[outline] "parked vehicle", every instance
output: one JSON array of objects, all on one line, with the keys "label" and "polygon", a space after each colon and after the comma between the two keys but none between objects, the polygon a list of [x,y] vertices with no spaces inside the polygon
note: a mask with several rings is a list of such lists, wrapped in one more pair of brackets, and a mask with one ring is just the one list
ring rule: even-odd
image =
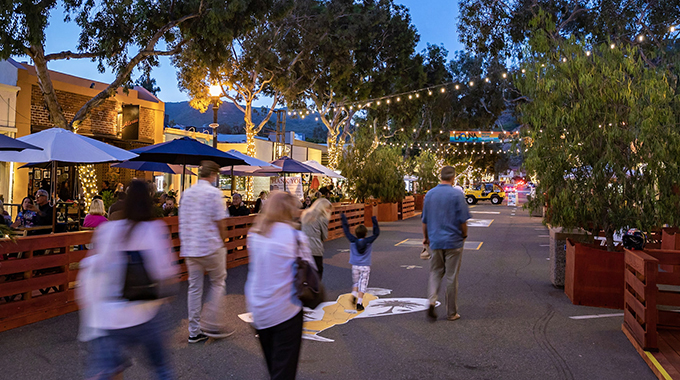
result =
[{"label": "parked vehicle", "polygon": [[475,204],[481,200],[490,200],[492,204],[496,205],[501,204],[503,200],[506,196],[505,192],[499,185],[491,183],[484,183],[480,184],[474,185],[472,187],[465,190],[466,199],[467,203],[471,205]]}]

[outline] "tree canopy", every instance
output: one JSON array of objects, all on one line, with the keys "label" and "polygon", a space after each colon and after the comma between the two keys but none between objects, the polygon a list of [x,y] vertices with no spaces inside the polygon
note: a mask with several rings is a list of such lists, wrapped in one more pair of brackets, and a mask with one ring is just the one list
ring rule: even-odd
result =
[{"label": "tree canopy", "polygon": [[[89,112],[106,99],[114,95],[118,88],[131,82],[131,75],[137,67],[148,74],[152,66],[158,65],[158,56],[171,56],[180,52],[189,41],[200,49],[202,55],[224,56],[223,48],[235,36],[254,27],[271,6],[273,0],[190,0],[179,2],[171,0],[154,1],[144,0],[123,0],[101,1],[66,0],[59,2],[52,0],[38,2],[23,0],[12,0],[0,4],[0,60],[15,55],[28,55],[34,62],[42,92],[53,123],[58,127],[76,129]],[[97,63],[100,71],[111,69],[117,76],[108,86],[85,104],[71,120],[67,120],[60,105],[50,78],[48,68],[49,62],[64,59],[90,59]],[[50,53],[45,51],[45,30],[52,14],[63,8],[66,21],[75,23],[80,29],[78,44],[71,50]]]}]

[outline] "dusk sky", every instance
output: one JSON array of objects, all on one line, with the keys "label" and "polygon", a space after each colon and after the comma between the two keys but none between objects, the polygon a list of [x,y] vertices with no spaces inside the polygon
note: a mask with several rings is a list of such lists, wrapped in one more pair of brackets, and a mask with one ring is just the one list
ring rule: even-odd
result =
[{"label": "dusk sky", "polygon": [[[448,51],[451,59],[454,51],[463,49],[457,38],[457,30],[458,8],[457,1],[447,0],[396,0],[410,9],[412,20],[420,35],[418,51],[424,49],[428,43],[433,44],[443,44]],[[74,50],[77,43],[78,29],[75,25],[63,22],[63,15],[60,9],[53,12],[47,32],[46,53],[68,50]],[[187,95],[183,93],[177,88],[176,71],[167,57],[160,57],[161,66],[154,70],[152,74],[161,90],[158,96],[163,102],[175,102],[188,100]],[[109,73],[102,74],[97,71],[96,64],[87,60],[52,61],[48,67],[52,70],[108,83],[114,79],[113,75]],[[15,57],[20,61],[28,61],[28,57]],[[138,72],[132,76],[137,78]]]}]

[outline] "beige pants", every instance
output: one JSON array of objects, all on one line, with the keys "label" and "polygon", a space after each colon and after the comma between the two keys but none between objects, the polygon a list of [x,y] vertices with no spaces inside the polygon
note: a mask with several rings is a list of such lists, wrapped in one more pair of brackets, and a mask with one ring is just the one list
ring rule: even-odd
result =
[{"label": "beige pants", "polygon": [[[207,256],[201,257],[186,257],[185,261],[188,272],[188,306],[189,332],[192,337],[200,334],[202,330],[215,331],[223,331],[225,326],[225,307],[226,285],[226,248],[222,248]],[[204,276],[207,272],[210,283],[210,287],[206,305],[202,307]]]},{"label": "beige pants", "polygon": [[447,317],[454,316],[457,312],[457,301],[458,275],[460,268],[463,248],[457,249],[435,249],[431,250],[430,267],[430,273],[428,291],[429,303],[434,305],[437,301],[442,279],[446,278],[446,295]]}]

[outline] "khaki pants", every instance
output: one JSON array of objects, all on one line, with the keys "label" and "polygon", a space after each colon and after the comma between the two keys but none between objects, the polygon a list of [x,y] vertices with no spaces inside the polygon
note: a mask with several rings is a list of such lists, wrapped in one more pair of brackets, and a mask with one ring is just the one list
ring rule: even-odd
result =
[{"label": "khaki pants", "polygon": [[[222,248],[207,256],[201,257],[186,257],[185,261],[188,272],[188,304],[189,332],[192,337],[201,333],[203,329],[210,331],[222,331],[225,326],[225,307],[226,285],[226,248]],[[204,278],[205,273],[209,275],[210,287],[207,301],[202,314],[202,302]]]},{"label": "khaki pants", "polygon": [[447,317],[454,316],[457,312],[457,303],[458,275],[461,263],[463,248],[457,249],[435,249],[431,250],[429,283],[428,288],[428,296],[430,304],[436,304],[442,280],[445,276],[446,282],[446,293]]}]

